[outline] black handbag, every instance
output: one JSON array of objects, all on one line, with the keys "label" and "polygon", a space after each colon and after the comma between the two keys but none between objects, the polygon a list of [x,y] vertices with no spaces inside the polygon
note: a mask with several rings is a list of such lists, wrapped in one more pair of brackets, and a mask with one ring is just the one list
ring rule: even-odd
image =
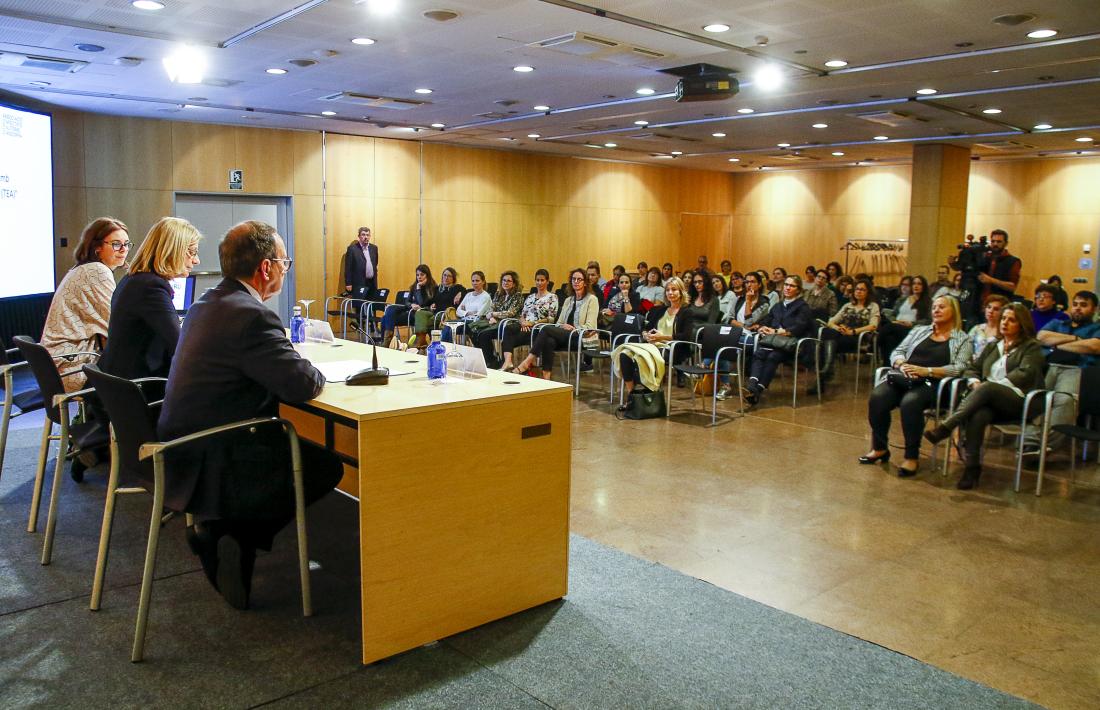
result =
[{"label": "black handbag", "polygon": [[921,377],[912,377],[908,376],[903,372],[897,369],[890,369],[886,374],[886,382],[893,388],[907,391],[923,385],[927,383],[927,378]]},{"label": "black handbag", "polygon": [[768,348],[791,354],[795,352],[798,342],[798,338],[787,335],[771,334],[761,335],[757,342],[757,345],[764,348]]},{"label": "black handbag", "polygon": [[621,413],[620,418],[639,420],[663,417],[666,411],[664,392],[659,390],[655,392],[638,388],[630,393],[627,403]]}]

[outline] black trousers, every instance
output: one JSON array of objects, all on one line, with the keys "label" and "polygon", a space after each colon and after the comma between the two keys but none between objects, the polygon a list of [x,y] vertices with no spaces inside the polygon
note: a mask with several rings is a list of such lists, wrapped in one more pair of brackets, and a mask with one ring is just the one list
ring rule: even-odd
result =
[{"label": "black trousers", "polygon": [[884,381],[872,391],[868,403],[868,419],[872,433],[872,448],[877,451],[884,451],[888,450],[892,411],[896,408],[900,410],[902,428],[905,444],[905,459],[915,459],[919,457],[920,443],[924,428],[924,410],[935,403],[936,387],[934,383],[924,383],[908,390],[896,387]]},{"label": "black trousers", "polygon": [[[980,463],[981,450],[987,428],[991,423],[1008,420],[1018,422],[1023,414],[1024,398],[1005,385],[987,382],[968,394],[954,414],[942,423],[950,429],[963,425],[965,434],[965,448],[969,465],[976,465]],[[1032,402],[1029,419],[1042,413],[1042,398],[1036,397]]]},{"label": "black trousers", "polygon": [[[529,331],[521,331],[519,324],[515,322],[509,322],[504,325],[501,341],[501,353],[511,353],[516,347],[529,341]],[[479,332],[474,337],[477,346],[482,349],[487,362],[493,362],[496,358],[492,343],[497,340],[497,325]]]},{"label": "black trousers", "polygon": [[750,382],[755,379],[758,385],[765,389],[769,386],[780,364],[794,357],[780,350],[759,348],[753,353],[749,376]]},{"label": "black trousers", "polygon": [[[295,518],[295,509],[292,503],[289,507],[283,506],[272,515],[261,520],[243,519],[203,520],[204,525],[216,536],[227,534],[232,535],[244,546],[270,550],[274,536]],[[339,482],[343,473],[342,463],[334,452],[301,439],[300,446],[302,461],[305,505],[309,506],[333,490]]]},{"label": "black trousers", "polygon": [[540,366],[543,370],[549,370],[553,368],[555,351],[560,350],[566,350],[570,343],[570,337],[573,332],[556,325],[549,325],[540,329],[533,342],[531,352],[539,358]]},{"label": "black trousers", "polygon": [[845,335],[831,328],[826,328],[822,330],[822,341],[831,340],[835,342],[836,353],[852,353],[856,352],[859,335]]}]

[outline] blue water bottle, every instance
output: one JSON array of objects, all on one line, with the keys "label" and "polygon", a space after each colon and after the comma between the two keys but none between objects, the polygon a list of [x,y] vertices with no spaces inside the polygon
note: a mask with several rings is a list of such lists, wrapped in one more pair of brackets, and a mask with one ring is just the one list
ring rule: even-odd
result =
[{"label": "blue water bottle", "polygon": [[432,334],[432,341],[427,349],[428,373],[429,380],[441,380],[445,378],[447,373],[446,353],[445,347],[441,341],[441,331],[433,329]]},{"label": "blue water bottle", "polygon": [[305,319],[301,316],[301,306],[293,306],[293,314],[290,323],[290,339],[292,343],[303,343],[305,340]]}]

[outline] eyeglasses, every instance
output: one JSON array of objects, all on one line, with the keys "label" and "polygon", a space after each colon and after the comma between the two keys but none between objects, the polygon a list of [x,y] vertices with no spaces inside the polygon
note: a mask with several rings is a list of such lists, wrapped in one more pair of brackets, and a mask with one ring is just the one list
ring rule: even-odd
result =
[{"label": "eyeglasses", "polygon": [[571,278],[571,281],[577,282],[581,282],[586,280],[586,278],[584,277],[579,276],[575,276]]},{"label": "eyeglasses", "polygon": [[197,247],[192,247],[187,250],[187,254],[189,258],[193,259],[197,258],[199,253]]},{"label": "eyeglasses", "polygon": [[797,288],[798,284],[795,282],[785,282],[784,285],[786,287],[790,287]]},{"label": "eyeglasses", "polygon": [[119,252],[130,249],[132,245],[132,241],[126,241],[124,242],[115,240],[108,243],[114,251]]},{"label": "eyeglasses", "polygon": [[271,260],[278,263],[283,267],[284,273],[289,271],[293,264],[294,259],[288,258],[276,258]]}]

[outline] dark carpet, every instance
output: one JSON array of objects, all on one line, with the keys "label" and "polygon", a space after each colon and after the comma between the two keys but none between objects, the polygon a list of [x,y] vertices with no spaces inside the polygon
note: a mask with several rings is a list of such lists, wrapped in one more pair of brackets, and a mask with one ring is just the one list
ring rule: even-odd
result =
[{"label": "dark carpet", "polygon": [[36,535],[25,531],[39,433],[26,429],[13,432],[0,486],[0,707],[249,707],[540,708],[1029,708],[1028,703],[909,658],[573,535],[569,597],[363,668],[359,662],[359,635],[356,503],[335,494],[311,508],[310,527],[315,617],[301,618],[293,531],[284,531],[272,552],[257,560],[252,611],[235,612],[210,588],[184,542],[181,519],[168,522],[162,539],[144,664],[128,662],[151,498],[127,495],[119,502],[102,611],[89,612],[88,603],[104,497],[105,470],[95,469],[80,486],[65,476],[53,565],[38,565],[46,505]]}]

